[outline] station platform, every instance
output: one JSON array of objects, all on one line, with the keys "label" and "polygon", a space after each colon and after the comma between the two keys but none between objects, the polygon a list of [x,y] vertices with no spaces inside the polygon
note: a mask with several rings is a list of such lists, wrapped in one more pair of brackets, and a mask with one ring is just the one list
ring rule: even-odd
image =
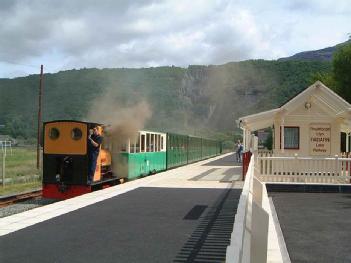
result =
[{"label": "station platform", "polygon": [[174,169],[116,186],[0,219],[0,262],[192,262],[224,262],[242,186],[241,177],[241,166],[235,163],[233,154],[228,154]]},{"label": "station platform", "polygon": [[[274,204],[277,214],[286,246],[291,262],[327,263],[334,262],[351,262],[351,249],[349,245],[351,241],[350,233],[351,227],[348,219],[351,217],[350,203],[351,193],[315,192],[292,192],[290,187],[290,191],[270,192],[269,194]],[[326,186],[322,186],[320,190],[325,190]],[[317,188],[315,184],[314,188]]]}]

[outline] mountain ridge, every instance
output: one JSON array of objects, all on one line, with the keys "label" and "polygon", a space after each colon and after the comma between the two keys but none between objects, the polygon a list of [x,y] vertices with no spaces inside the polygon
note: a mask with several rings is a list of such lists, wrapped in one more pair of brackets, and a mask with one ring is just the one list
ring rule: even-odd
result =
[{"label": "mountain ridge", "polygon": [[288,57],[280,58],[279,57],[278,61],[299,60],[304,60],[325,61],[332,61],[333,55],[335,51],[339,48],[343,47],[343,46],[348,44],[351,43],[351,39],[333,46],[320,49],[317,50],[307,51],[300,52]]}]

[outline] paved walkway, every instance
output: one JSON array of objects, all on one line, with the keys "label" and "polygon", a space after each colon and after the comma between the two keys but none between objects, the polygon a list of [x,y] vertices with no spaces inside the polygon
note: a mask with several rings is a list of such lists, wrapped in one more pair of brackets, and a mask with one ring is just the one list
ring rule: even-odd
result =
[{"label": "paved walkway", "polygon": [[226,155],[165,172],[121,185],[110,188],[15,215],[0,219],[0,262],[223,262],[231,233],[242,183],[233,181],[240,178],[241,167],[234,167],[234,155]]}]

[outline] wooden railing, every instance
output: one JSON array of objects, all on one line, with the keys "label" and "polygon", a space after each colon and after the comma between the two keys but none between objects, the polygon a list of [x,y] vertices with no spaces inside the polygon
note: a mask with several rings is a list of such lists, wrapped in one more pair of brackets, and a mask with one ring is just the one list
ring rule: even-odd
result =
[{"label": "wooden railing", "polygon": [[273,151],[271,150],[266,150],[268,149],[261,150],[259,149],[257,154],[259,155],[257,156],[268,157],[266,156],[271,156],[273,155]]},{"label": "wooden railing", "polygon": [[263,181],[268,182],[294,182],[317,183],[351,183],[351,158],[327,157],[329,158],[303,157],[276,157],[272,156],[270,157],[258,157],[255,168],[258,178]]}]

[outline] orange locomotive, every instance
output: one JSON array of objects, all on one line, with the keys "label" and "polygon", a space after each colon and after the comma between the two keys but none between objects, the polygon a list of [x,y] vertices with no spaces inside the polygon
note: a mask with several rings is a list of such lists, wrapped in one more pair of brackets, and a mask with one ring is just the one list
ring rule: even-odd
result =
[{"label": "orange locomotive", "polygon": [[103,135],[103,127],[101,124],[77,121],[54,121],[44,123],[43,167],[43,197],[49,198],[62,199],[70,198],[76,196],[109,186],[117,184],[118,180],[111,172],[111,156],[110,152],[100,147],[100,151],[97,160],[97,164],[92,183],[88,184],[88,168],[89,164],[88,149],[88,138],[90,129],[97,126],[100,135]]}]

